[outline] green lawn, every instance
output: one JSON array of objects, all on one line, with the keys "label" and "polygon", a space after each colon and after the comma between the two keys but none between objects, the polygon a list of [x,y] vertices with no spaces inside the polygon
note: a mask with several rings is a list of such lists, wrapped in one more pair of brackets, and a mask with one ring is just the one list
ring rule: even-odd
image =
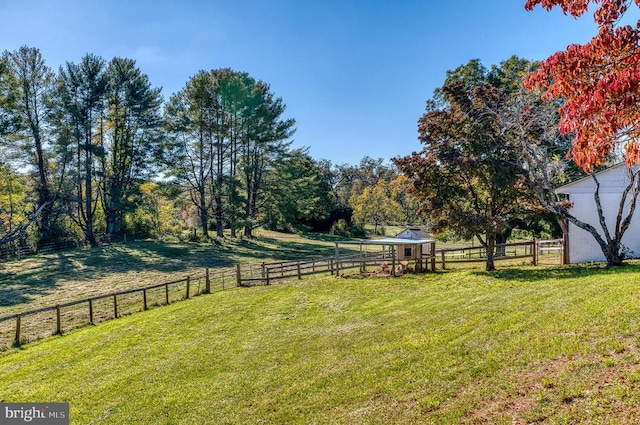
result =
[{"label": "green lawn", "polygon": [[223,244],[175,242],[160,242],[152,240],[143,240],[85,249],[64,251],[0,263],[0,317],[25,311],[113,292],[160,283],[203,273],[206,267],[216,269],[229,268],[239,263],[245,265],[266,262],[328,256],[334,254],[334,246],[330,237],[325,240],[313,240],[295,235],[280,234],[261,230],[257,239],[249,240],[226,239]]},{"label": "green lawn", "polygon": [[595,266],[552,268],[517,267],[490,273],[471,270],[448,271],[397,278],[307,278],[266,287],[232,289],[136,314],[0,353],[0,400],[6,402],[69,401],[73,424],[312,424],[519,423],[637,423],[640,419],[640,292],[638,288],[640,264],[617,270],[603,270]]}]

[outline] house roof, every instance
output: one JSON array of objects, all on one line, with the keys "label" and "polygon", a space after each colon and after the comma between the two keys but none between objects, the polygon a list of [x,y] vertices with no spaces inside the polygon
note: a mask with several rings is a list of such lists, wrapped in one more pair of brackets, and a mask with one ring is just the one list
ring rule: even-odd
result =
[{"label": "house roof", "polygon": [[[593,177],[590,175],[584,177],[567,184],[561,186],[556,188],[556,192],[560,193],[565,194],[575,193],[575,190],[580,188],[586,185],[590,187],[594,185]],[[619,163],[600,171],[595,173],[598,178],[604,175],[609,174],[618,170],[621,168],[626,166],[625,163]]]}]

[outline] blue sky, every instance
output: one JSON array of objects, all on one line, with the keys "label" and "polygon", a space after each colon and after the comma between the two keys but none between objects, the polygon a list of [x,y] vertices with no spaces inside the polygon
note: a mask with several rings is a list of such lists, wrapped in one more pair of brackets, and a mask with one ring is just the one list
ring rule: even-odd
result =
[{"label": "blue sky", "polygon": [[590,15],[577,20],[558,11],[547,12],[539,8],[531,12],[524,11],[525,0],[398,0],[394,1],[370,0],[254,0],[200,1],[32,0],[28,1],[0,0],[0,30],[1,50],[13,50],[23,45],[39,48],[49,66],[56,69],[67,61],[78,62],[85,53],[93,53],[109,60],[115,56],[133,58],[155,87],[162,86],[165,99],[183,87],[189,78],[198,71],[224,67],[246,72],[270,84],[272,91],[287,104],[287,116],[297,119],[294,147],[308,147],[313,158],[330,160],[335,164],[356,164],[365,156],[387,160],[421,149],[417,137],[416,122],[424,111],[425,102],[442,83],[446,72],[475,58],[488,67],[514,55],[533,60],[543,59],[570,44],[587,42],[596,31]]}]

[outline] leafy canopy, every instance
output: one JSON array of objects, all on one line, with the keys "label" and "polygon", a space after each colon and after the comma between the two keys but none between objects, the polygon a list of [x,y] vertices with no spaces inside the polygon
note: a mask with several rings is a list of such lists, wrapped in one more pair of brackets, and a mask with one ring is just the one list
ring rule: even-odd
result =
[{"label": "leafy canopy", "polygon": [[529,11],[538,5],[548,10],[559,6],[565,14],[579,17],[586,13],[591,4],[598,5],[593,16],[599,32],[585,45],[574,44],[544,60],[539,69],[528,76],[524,86],[530,89],[543,89],[545,99],[564,99],[565,103],[560,109],[560,132],[574,136],[570,155],[579,167],[588,172],[605,163],[608,155],[621,147],[624,151],[627,165],[631,166],[640,162],[640,146],[638,142],[640,113],[640,21],[634,25],[620,25],[621,19],[633,4],[640,5],[639,0],[528,0],[525,6]]}]

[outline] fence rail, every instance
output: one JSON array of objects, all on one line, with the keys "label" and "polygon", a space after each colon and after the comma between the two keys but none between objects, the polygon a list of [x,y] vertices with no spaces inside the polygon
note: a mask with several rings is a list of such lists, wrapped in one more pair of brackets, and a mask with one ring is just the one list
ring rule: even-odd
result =
[{"label": "fence rail", "polygon": [[[0,246],[0,259],[19,258],[71,249],[76,249],[84,246],[85,242],[77,238],[68,238],[44,244],[35,247],[27,244],[22,240]],[[127,235],[122,235],[105,235],[100,238],[100,243],[106,244],[117,243],[127,243]]]},{"label": "fence rail", "polygon": [[[391,251],[379,252],[362,252],[357,254],[306,260],[262,263],[259,273],[254,269],[249,277],[246,272],[238,270],[238,285],[245,286],[268,284],[278,279],[293,278],[299,279],[303,276],[322,273],[334,275],[339,275],[347,270],[357,269],[361,272],[366,272],[368,267],[376,267],[382,271],[386,270],[391,274],[401,274],[407,271],[419,271],[435,270],[437,265],[444,269],[450,264],[461,263],[478,263],[486,261],[486,248],[474,247],[437,249],[433,254],[414,259],[402,260],[393,258]],[[563,264],[563,257],[564,247],[562,239],[548,240],[538,240],[534,239],[530,241],[502,244],[497,244],[495,250],[494,261],[498,262],[502,261],[531,258],[532,264],[537,265],[539,261],[544,260],[548,263]]]},{"label": "fence rail", "polygon": [[[390,257],[389,252],[362,252],[358,254],[312,259],[251,264],[222,269],[205,269],[205,274],[189,276],[172,281],[105,294],[14,314],[0,318],[0,350],[63,332],[89,324],[95,324],[115,318],[193,297],[198,295],[240,286],[268,285],[276,280],[296,278],[300,279],[304,276],[318,274],[339,275],[346,270],[358,268],[360,273],[367,271],[367,267],[377,267],[377,272],[381,271],[393,275],[410,271],[434,270],[437,263],[444,269],[450,263],[485,262],[483,247],[468,247],[435,250],[434,254],[407,261]],[[532,241],[498,245],[495,261],[524,258],[531,258],[535,265],[541,257],[562,253],[564,248],[562,240]]]},{"label": "fence rail", "polygon": [[233,269],[220,269],[214,270],[206,269],[204,274],[190,276],[167,282],[105,294],[14,314],[0,318],[0,350],[19,345],[86,325],[98,323],[155,307],[187,299],[202,294],[237,286]]}]

